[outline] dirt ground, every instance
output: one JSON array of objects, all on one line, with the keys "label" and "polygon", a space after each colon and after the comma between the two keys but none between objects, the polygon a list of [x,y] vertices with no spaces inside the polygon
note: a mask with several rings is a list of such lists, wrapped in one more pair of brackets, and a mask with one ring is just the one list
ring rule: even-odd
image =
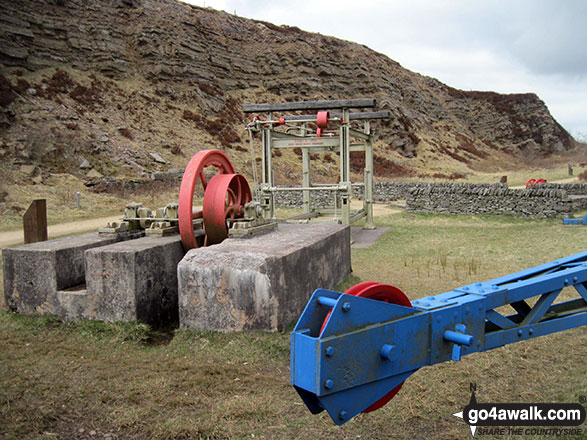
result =
[{"label": "dirt ground", "polygon": [[[48,226],[48,239],[66,235],[92,231],[104,226],[108,223],[121,220],[121,215],[88,219]],[[24,243],[23,232],[22,230],[14,230],[10,231],[0,232],[0,248],[16,245]]]}]

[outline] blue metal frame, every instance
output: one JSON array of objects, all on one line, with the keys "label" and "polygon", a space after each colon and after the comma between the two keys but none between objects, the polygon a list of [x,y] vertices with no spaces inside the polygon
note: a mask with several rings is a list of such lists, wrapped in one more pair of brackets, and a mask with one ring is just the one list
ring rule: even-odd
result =
[{"label": "blue metal frame", "polygon": [[[422,298],[412,301],[412,308],[381,302],[318,288],[313,294],[292,333],[290,346],[291,382],[311,412],[317,414],[325,409],[336,424],[342,425],[378,400],[420,368],[449,360],[460,360],[461,356],[552,333],[587,325],[587,251],[486,282],[467,285],[442,294]],[[573,287],[579,297],[567,301],[553,304],[564,287]],[[499,308],[510,305],[516,313],[506,316]],[[321,335],[320,330],[329,312],[331,313]],[[535,298],[531,303],[526,301]]]},{"label": "blue metal frame", "polygon": [[587,225],[587,213],[583,218],[579,219],[563,219],[563,224],[566,225]]}]

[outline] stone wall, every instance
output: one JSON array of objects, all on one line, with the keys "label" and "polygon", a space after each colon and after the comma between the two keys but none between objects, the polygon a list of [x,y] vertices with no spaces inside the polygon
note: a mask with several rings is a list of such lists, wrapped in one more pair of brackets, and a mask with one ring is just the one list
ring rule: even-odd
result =
[{"label": "stone wall", "polygon": [[441,185],[429,184],[429,187],[417,187],[412,189],[406,200],[407,210],[414,212],[447,213],[454,214],[506,214],[525,217],[543,218],[548,217],[567,217],[572,214],[573,203],[565,191],[550,189],[514,190],[498,184],[490,186],[485,185],[465,184]]},{"label": "stone wall", "polygon": [[[407,199],[413,189],[429,188],[430,186],[452,188],[456,185],[463,185],[463,183],[441,182],[430,183],[428,182],[402,182],[380,181],[378,182],[374,182],[373,197],[375,202],[383,202]],[[354,187],[353,190],[354,195],[360,199],[363,199],[363,187]],[[495,187],[495,184],[477,184],[474,186],[481,188],[491,188]],[[508,188],[500,184],[496,184],[500,187]]]},{"label": "stone wall", "polygon": [[587,183],[546,183],[532,186],[531,189],[549,189],[562,190],[566,191],[568,195],[582,195],[587,196]]},{"label": "stone wall", "polygon": [[[275,193],[275,200],[276,206],[299,208],[303,208],[303,195],[301,190],[299,191],[284,191]],[[327,190],[319,190],[317,191],[310,191],[310,204],[311,208],[335,208],[335,196],[333,191]],[[341,205],[340,196],[338,196],[337,206],[339,209]]]},{"label": "stone wall", "polygon": [[[566,184],[548,184],[538,185],[526,190],[508,189],[507,185],[501,184],[480,184],[445,182],[428,183],[424,182],[374,182],[374,201],[384,202],[405,199],[408,211],[419,212],[465,214],[509,214],[518,216],[539,217],[567,217],[574,211],[587,208],[587,184],[580,183]],[[360,199],[363,195],[363,188],[357,186],[354,190],[354,195]]]}]

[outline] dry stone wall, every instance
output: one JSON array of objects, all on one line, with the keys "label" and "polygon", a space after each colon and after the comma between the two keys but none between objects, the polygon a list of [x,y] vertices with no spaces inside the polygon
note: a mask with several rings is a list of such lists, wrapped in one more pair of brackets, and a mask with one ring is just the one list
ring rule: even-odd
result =
[{"label": "dry stone wall", "polygon": [[[444,213],[459,214],[507,214],[528,217],[566,217],[571,215],[572,211],[587,208],[587,184],[578,183],[574,184],[548,184],[536,186],[526,190],[509,189],[507,185],[497,184],[479,184],[444,182],[429,183],[423,182],[374,182],[374,200],[382,202],[405,199],[408,210],[414,212]],[[354,189],[354,195],[362,199],[363,189],[359,187]]]},{"label": "dry stone wall", "polygon": [[521,190],[511,189],[498,184],[489,187],[471,184],[454,184],[450,186],[429,184],[428,187],[413,188],[406,200],[407,211],[416,212],[444,213],[455,214],[506,214],[525,217],[543,218],[548,217],[567,217],[572,214],[573,203],[564,190],[545,189]]}]

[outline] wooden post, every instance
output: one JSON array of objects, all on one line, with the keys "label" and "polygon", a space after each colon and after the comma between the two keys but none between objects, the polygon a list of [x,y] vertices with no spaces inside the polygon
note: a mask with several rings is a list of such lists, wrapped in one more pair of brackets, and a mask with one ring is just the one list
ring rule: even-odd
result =
[{"label": "wooden post", "polygon": [[42,241],[46,241],[48,237],[47,230],[47,218],[46,199],[37,199],[32,202],[23,217],[24,243],[32,243]]}]

